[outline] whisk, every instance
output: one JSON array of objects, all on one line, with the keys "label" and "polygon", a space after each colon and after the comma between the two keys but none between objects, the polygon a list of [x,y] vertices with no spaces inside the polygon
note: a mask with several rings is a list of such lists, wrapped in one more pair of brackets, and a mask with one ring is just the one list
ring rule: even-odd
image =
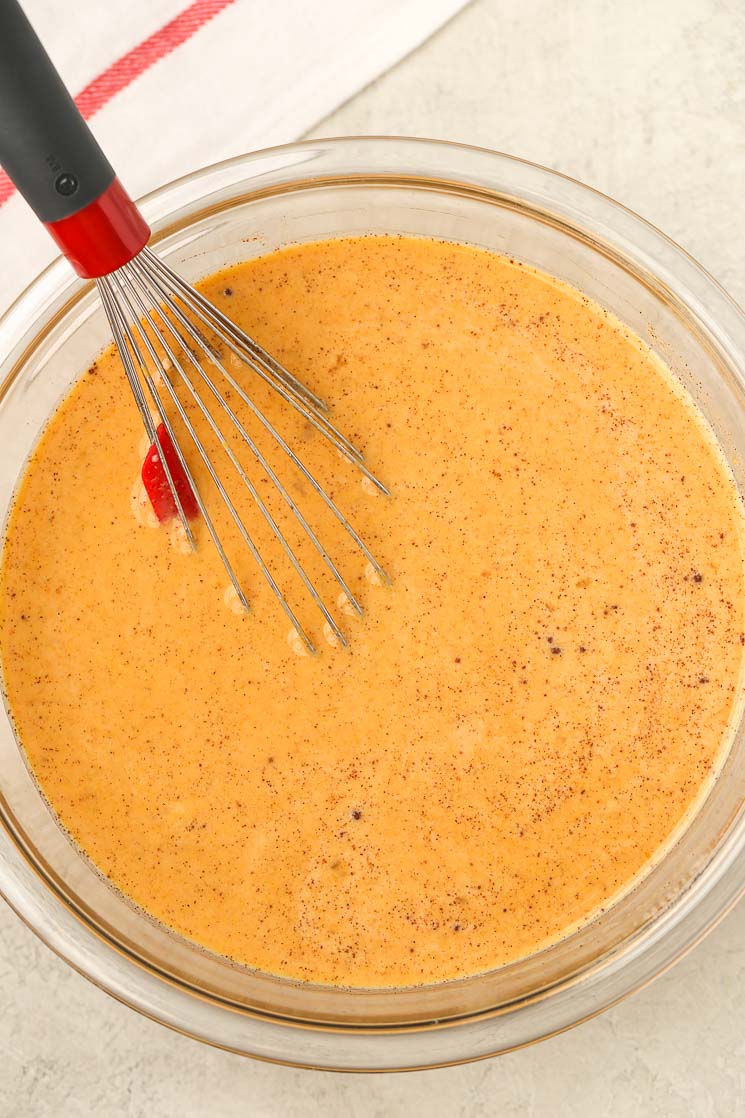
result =
[{"label": "whisk", "polygon": [[[180,443],[168,407],[177,414],[189,438],[188,446],[203,466],[239,534],[305,646],[314,652],[314,645],[255,542],[181,397],[185,395],[213,435],[224,456],[337,640],[346,645],[343,632],[216,419],[223,416],[247,453],[274,485],[282,501],[356,613],[363,612],[357,598],[264,452],[229,403],[226,385],[290,461],[383,580],[386,576],[381,566],[334,501],[239,380],[228,369],[221,353],[226,349],[386,495],[388,491],[366,466],[359,452],[331,421],[325,403],[261,346],[147,248],[151,232],[89,130],[17,0],[0,0],[0,163],[81,277],[95,279],[126,376],[150,443],[157,453],[175,511],[190,546],[196,545],[176,476],[181,472],[242,607],[250,605]],[[205,405],[204,394],[215,407]]]}]

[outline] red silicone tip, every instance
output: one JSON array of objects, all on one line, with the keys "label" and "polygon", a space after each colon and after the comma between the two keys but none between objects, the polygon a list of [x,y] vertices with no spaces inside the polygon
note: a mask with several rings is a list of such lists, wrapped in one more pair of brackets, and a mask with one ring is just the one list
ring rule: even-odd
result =
[{"label": "red silicone tip", "polygon": [[[158,520],[162,523],[177,517],[178,512],[157,445],[153,443],[148,451],[142,467],[141,476],[147,494]],[[195,495],[164,424],[160,424],[157,429],[158,440],[185,515],[190,520],[198,516],[199,510]]]}]

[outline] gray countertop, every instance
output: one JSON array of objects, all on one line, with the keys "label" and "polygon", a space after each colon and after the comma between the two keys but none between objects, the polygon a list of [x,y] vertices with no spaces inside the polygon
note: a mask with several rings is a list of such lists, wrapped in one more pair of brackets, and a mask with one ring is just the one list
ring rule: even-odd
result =
[{"label": "gray countertop", "polygon": [[[322,1115],[326,1118],[423,1114],[430,1116],[483,1115],[605,1118],[609,1116],[710,1118],[745,1114],[745,1042],[741,1004],[745,986],[745,905],[741,905],[692,954],[651,987],[586,1025],[527,1050],[471,1066],[402,1076],[361,1077],[296,1071],[250,1061],[201,1046],[137,1016],[90,985],[55,957],[0,904],[0,1118],[125,1115],[140,1118]],[[697,257],[741,301],[745,301],[745,215],[745,7],[740,0],[565,0],[477,0],[422,48],[318,126],[314,134],[391,133],[444,137],[496,148],[551,166],[605,191],[657,224]]]}]

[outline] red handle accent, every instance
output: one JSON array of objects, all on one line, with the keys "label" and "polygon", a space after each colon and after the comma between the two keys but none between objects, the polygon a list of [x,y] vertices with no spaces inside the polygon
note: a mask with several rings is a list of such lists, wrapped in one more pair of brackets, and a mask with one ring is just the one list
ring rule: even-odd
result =
[{"label": "red handle accent", "polygon": [[79,274],[85,278],[95,278],[108,274],[127,263],[145,246],[150,236],[150,230],[133,202],[116,177],[109,187],[92,203],[70,216],[45,225],[48,231]]}]

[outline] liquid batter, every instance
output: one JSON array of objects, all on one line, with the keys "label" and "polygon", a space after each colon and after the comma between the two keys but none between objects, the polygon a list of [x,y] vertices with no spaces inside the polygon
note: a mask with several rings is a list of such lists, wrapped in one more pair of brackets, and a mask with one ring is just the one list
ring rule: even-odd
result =
[{"label": "liquid batter", "polygon": [[[336,648],[310,605],[299,606],[321,652],[306,656],[245,549],[224,531],[253,610],[241,613],[200,520],[197,554],[186,554],[176,528],[157,526],[137,481],[144,453],[140,423],[116,356],[109,351],[82,377],[50,422],[20,484],[5,543],[0,597],[3,683],[20,740],[47,800],[76,843],[118,888],[163,923],[208,948],[269,972],[344,986],[417,984],[480,972],[533,952],[590,918],[643,871],[695,806],[722,758],[739,695],[744,638],[743,527],[739,497],[711,435],[678,384],[641,342],[577,292],[539,273],[482,250],[426,240],[370,237],[296,246],[226,270],[200,284],[203,291],[332,404],[334,421],[361,447],[394,496],[382,497],[276,398],[260,397],[393,577],[389,588],[333,533],[298,475],[286,475],[366,607],[362,621],[337,604],[351,647]],[[299,541],[300,554],[333,605],[339,594]],[[231,372],[260,396],[250,372],[233,364]],[[268,550],[254,511],[245,504],[245,518]],[[282,572],[295,604],[303,590]]]}]

